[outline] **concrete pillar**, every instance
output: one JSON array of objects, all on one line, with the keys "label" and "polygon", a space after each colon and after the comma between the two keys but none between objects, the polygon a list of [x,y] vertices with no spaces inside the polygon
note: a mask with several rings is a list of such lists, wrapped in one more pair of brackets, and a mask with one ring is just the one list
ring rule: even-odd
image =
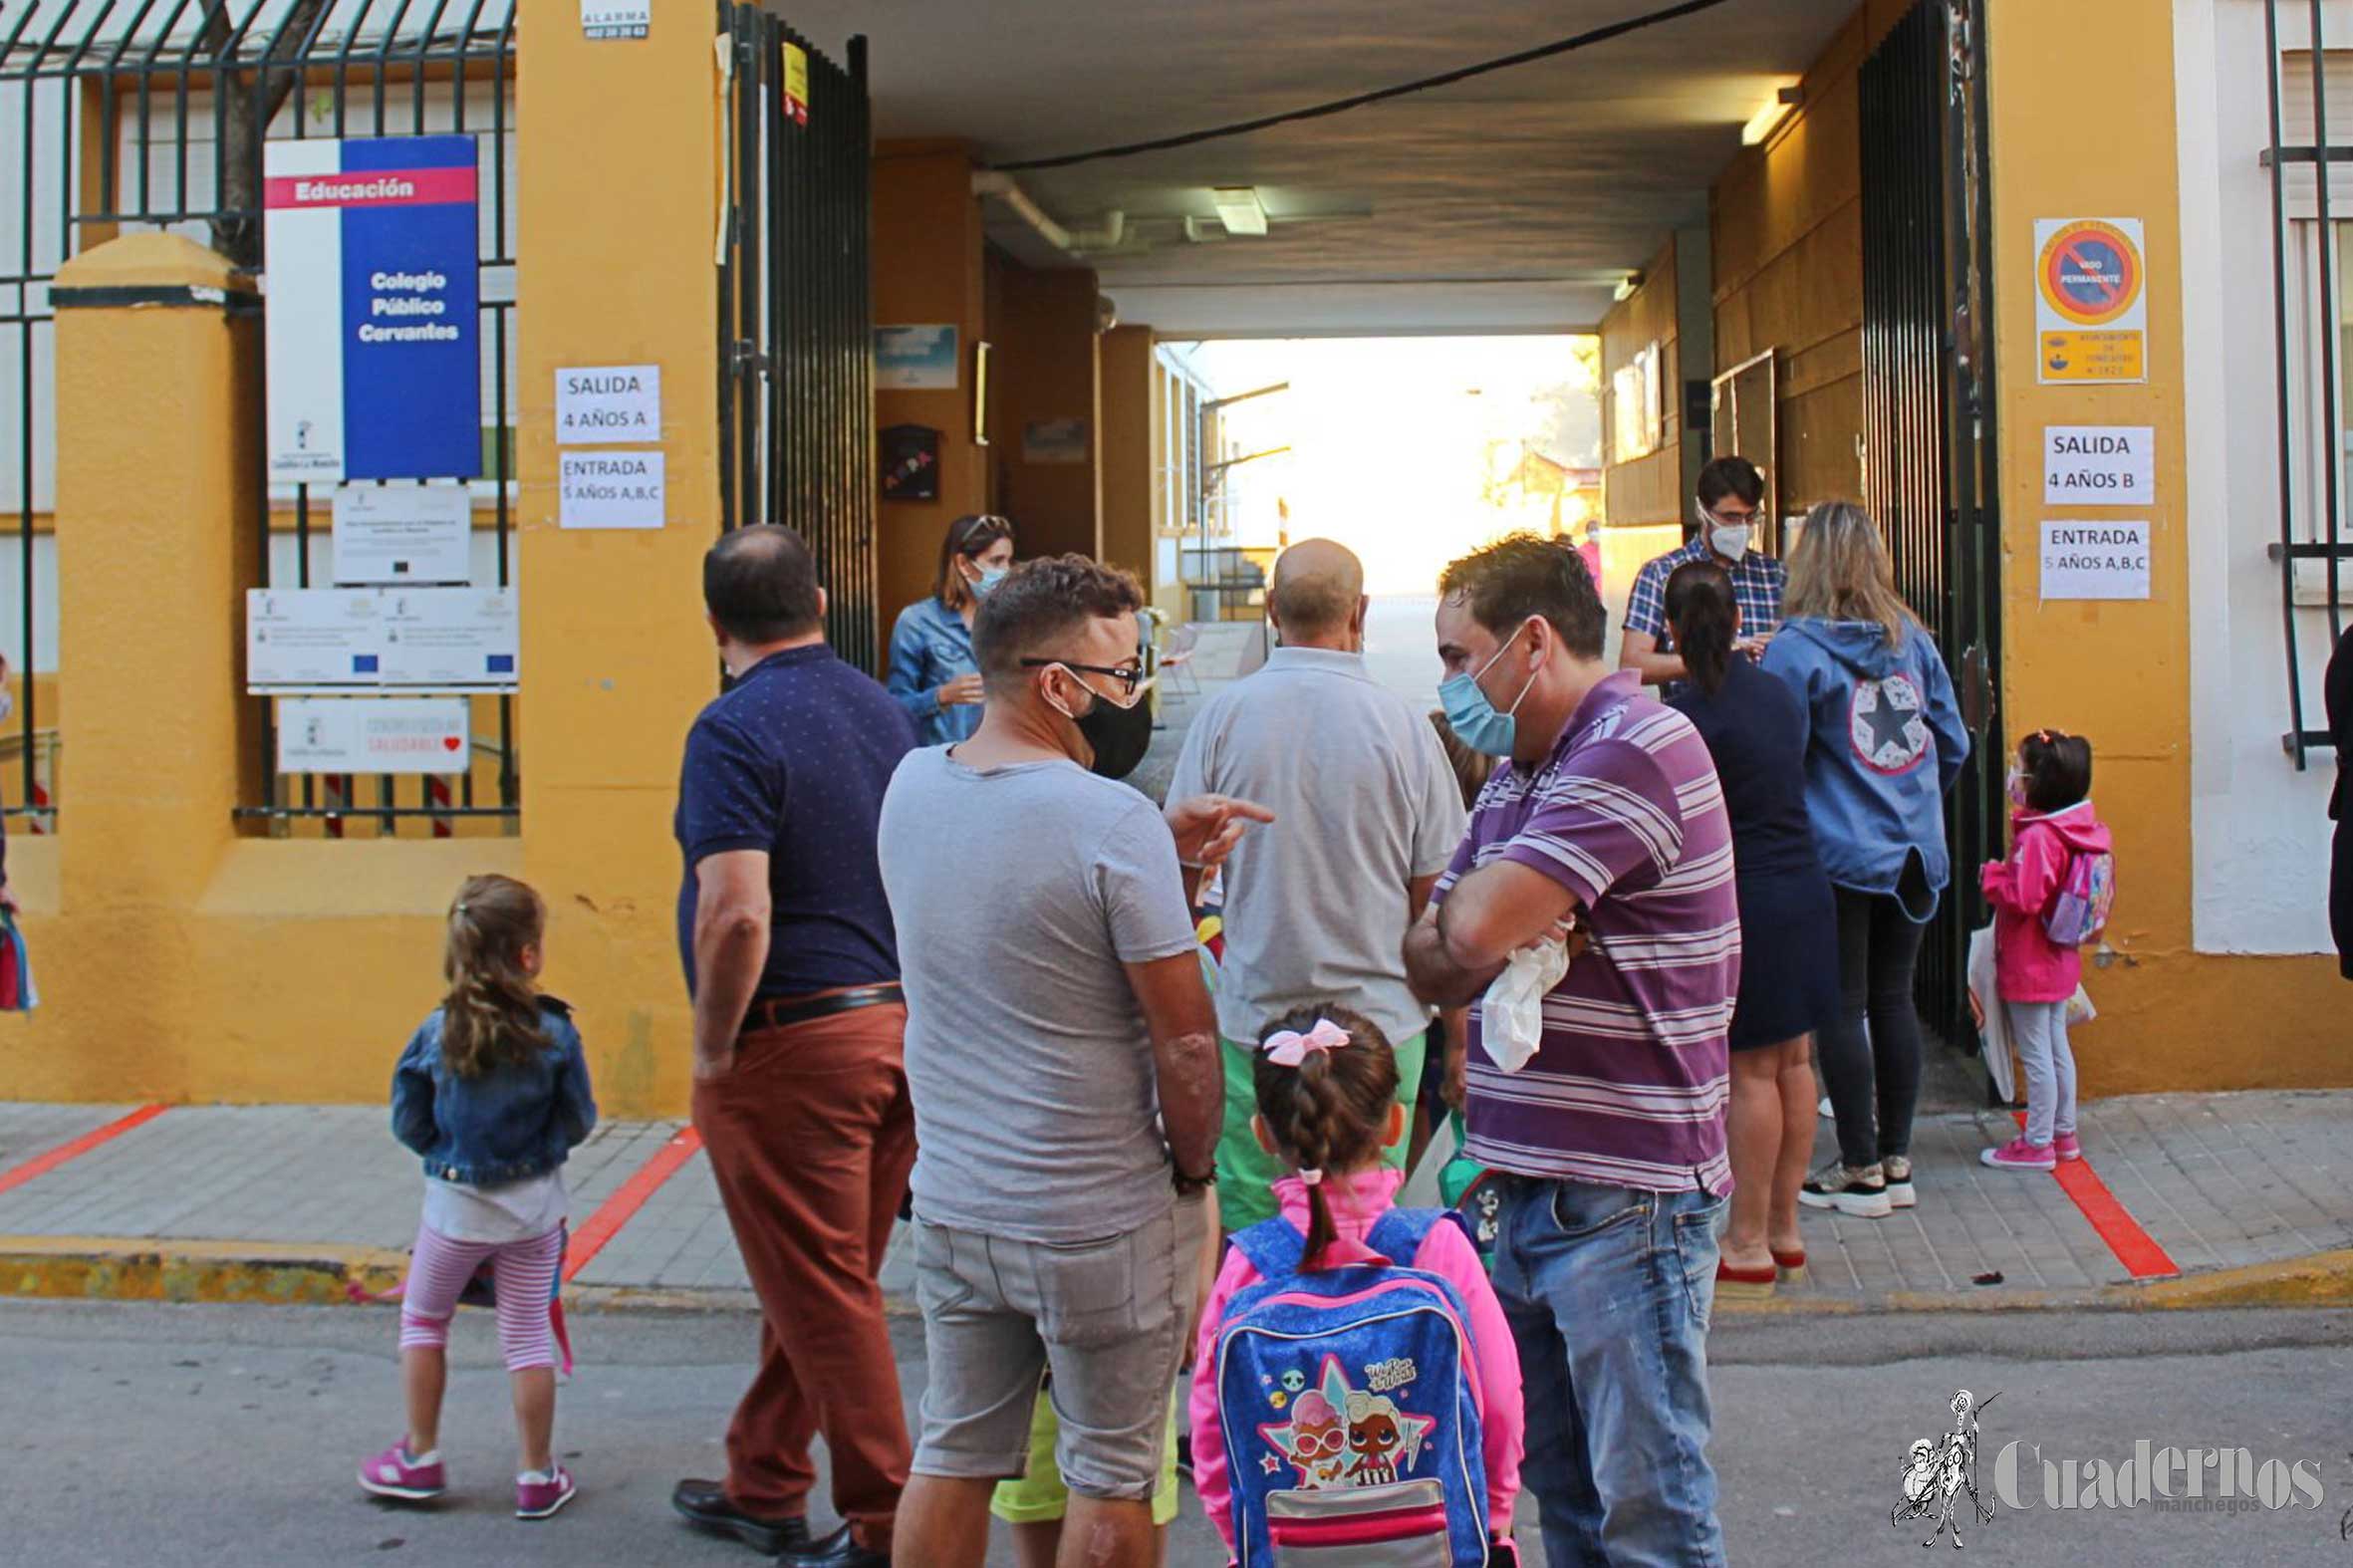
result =
[{"label": "concrete pillar", "polygon": [[1100,347],[1101,381],[1100,466],[1102,493],[1102,559],[1134,574],[1152,596],[1155,553],[1155,335],[1149,326],[1122,326],[1102,336]]},{"label": "concrete pillar", "polygon": [[1102,554],[1097,276],[1088,268],[1032,269],[1015,266],[1005,268],[1001,281],[1001,320],[991,328],[1002,336],[1002,429],[992,443],[998,508],[1016,520],[1023,556],[1067,552],[1098,556]]},{"label": "concrete pillar", "polygon": [[[986,337],[981,209],[971,190],[972,159],[961,142],[881,143],[873,165],[873,304],[878,325],[947,325],[958,330],[957,386],[951,390],[877,389],[875,418],[878,431],[907,423],[939,431],[938,499],[931,501],[893,500],[880,502],[878,564],[880,619],[885,637],[900,610],[932,590],[940,543],[949,524],[960,515],[987,510],[989,450],[975,444],[975,346]],[[989,371],[999,376],[1005,358],[1000,347]],[[1002,443],[1006,432],[991,430],[991,441]],[[1018,544],[1025,554],[1034,548],[1026,536]]]},{"label": "concrete pillar", "polygon": [[[147,233],[103,243],[66,263],[55,280],[60,677],[75,688],[69,799],[63,800],[56,908],[77,920],[73,933],[36,917],[28,932],[44,987],[43,1036],[86,1048],[42,1052],[29,1079],[11,1075],[11,1091],[78,1098],[164,1092],[192,1048],[179,1010],[204,977],[183,923],[232,838],[240,781],[255,777],[255,706],[239,698],[241,594],[258,580],[259,302],[226,260],[181,236]],[[112,984],[80,962],[83,948],[102,953]]]}]

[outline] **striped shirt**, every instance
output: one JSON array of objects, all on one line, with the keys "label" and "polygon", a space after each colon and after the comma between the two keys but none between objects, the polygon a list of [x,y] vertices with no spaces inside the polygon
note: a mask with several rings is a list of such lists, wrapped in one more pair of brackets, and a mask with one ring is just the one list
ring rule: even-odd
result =
[{"label": "striped shirt", "polygon": [[1531,776],[1514,764],[1499,769],[1478,798],[1465,839],[1437,888],[1440,900],[1463,875],[1501,859],[1551,876],[1575,896],[1592,940],[1544,1004],[1544,1036],[1537,1054],[1514,1075],[1500,1072],[1476,1044],[1481,1008],[1471,1008],[1473,1046],[1468,1057],[1467,1154],[1490,1167],[1524,1175],[1651,1190],[1730,1189],[1724,1121],[1728,1090],[1726,1034],[1737,989],[1740,943],[1731,836],[1718,779],[1703,741],[1686,716],[1641,693],[1635,671],[1618,671],[1599,683],[1580,706],[1551,755]]}]

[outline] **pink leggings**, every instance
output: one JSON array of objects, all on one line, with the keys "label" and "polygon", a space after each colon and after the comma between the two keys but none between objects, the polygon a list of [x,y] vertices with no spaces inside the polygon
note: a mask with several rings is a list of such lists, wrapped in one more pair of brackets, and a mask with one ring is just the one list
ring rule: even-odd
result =
[{"label": "pink leggings", "polygon": [[563,1253],[565,1232],[561,1226],[535,1239],[497,1244],[454,1240],[420,1225],[402,1300],[400,1348],[445,1348],[449,1324],[464,1286],[486,1259],[491,1262],[501,1348],[509,1371],[556,1365],[550,1307]]}]

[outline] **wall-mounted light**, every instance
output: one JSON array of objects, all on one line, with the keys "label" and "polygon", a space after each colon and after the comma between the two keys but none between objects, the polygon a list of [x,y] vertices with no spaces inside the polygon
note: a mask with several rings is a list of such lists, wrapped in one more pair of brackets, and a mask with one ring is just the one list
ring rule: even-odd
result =
[{"label": "wall-mounted light", "polygon": [[1614,299],[1618,302],[1628,301],[1643,285],[1643,275],[1638,272],[1629,272],[1617,285],[1614,292]]},{"label": "wall-mounted light", "polygon": [[1253,186],[1213,187],[1212,197],[1220,219],[1227,232],[1234,235],[1264,236],[1268,231],[1267,215]]},{"label": "wall-mounted light", "polygon": [[1784,86],[1743,126],[1742,144],[1750,146],[1762,144],[1802,101],[1802,89],[1797,86]]}]

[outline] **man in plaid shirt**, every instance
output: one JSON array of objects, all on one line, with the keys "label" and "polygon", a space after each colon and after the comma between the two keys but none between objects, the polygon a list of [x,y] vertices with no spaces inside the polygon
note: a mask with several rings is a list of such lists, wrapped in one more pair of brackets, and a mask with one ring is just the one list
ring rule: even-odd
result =
[{"label": "man in plaid shirt", "polygon": [[1666,585],[1673,571],[1687,563],[1711,559],[1729,574],[1740,616],[1742,636],[1737,647],[1754,657],[1779,626],[1786,573],[1781,561],[1750,548],[1750,540],[1763,498],[1763,476],[1752,463],[1736,455],[1711,460],[1699,473],[1697,489],[1700,528],[1684,547],[1646,563],[1634,583],[1624,623],[1620,667],[1639,670],[1644,683],[1665,685],[1667,696],[1678,691],[1687,673],[1682,657],[1675,651],[1664,608]]}]

